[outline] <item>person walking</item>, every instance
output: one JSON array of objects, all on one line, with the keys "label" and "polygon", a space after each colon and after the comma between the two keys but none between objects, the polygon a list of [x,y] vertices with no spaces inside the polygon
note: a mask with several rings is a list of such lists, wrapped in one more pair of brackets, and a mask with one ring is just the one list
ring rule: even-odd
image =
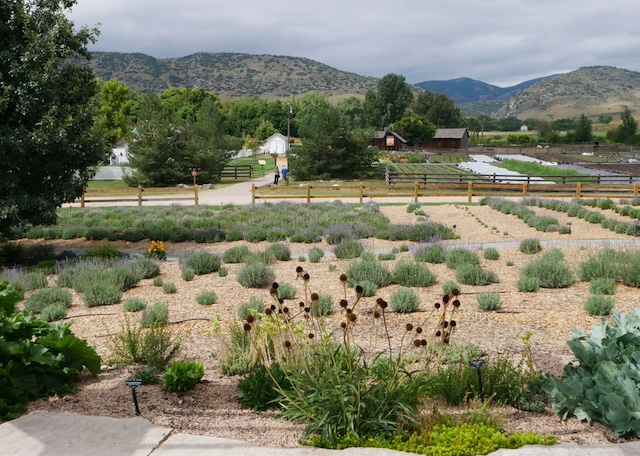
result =
[{"label": "person walking", "polygon": [[289,180],[288,170],[286,166],[287,165],[283,165],[282,170],[281,168],[281,173],[284,183],[285,186],[288,186]]},{"label": "person walking", "polygon": [[277,187],[279,180],[280,176],[280,172],[278,166],[276,166],[274,172],[274,185],[276,185]]}]

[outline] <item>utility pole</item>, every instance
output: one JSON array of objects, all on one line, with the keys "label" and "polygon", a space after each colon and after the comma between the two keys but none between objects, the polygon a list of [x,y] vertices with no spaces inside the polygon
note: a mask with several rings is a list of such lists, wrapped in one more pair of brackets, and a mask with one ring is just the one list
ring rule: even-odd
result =
[{"label": "utility pole", "polygon": [[287,130],[287,148],[286,152],[289,152],[290,146],[290,124],[292,113],[292,108],[290,104],[289,105],[288,117]]}]

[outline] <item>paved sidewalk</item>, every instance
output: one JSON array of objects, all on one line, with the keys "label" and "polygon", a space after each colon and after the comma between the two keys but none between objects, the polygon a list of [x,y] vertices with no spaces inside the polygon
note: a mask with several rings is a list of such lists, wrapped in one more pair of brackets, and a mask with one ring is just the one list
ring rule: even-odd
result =
[{"label": "paved sidewalk", "polygon": [[[88,416],[66,413],[38,411],[0,425],[0,454],[8,456],[197,456],[398,456],[411,454],[391,450],[367,448],[351,448],[344,450],[329,450],[310,447],[289,448],[259,447],[240,441],[205,436],[174,433],[172,429],[154,425],[144,418],[118,418]],[[640,456],[640,442],[622,444],[587,446],[570,445],[544,446],[527,446],[514,450],[498,450],[490,455],[497,456]]]}]

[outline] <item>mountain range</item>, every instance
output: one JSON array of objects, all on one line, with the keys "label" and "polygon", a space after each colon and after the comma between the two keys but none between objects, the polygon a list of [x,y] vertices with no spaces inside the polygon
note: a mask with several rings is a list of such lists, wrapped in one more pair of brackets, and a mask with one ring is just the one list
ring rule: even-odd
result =
[{"label": "mountain range", "polygon": [[[172,87],[201,87],[216,94],[222,101],[253,95],[269,99],[283,98],[313,91],[323,92],[333,100],[354,96],[362,98],[368,90],[375,89],[378,79],[342,71],[313,60],[297,57],[232,53],[199,53],[179,58],[159,59],[140,53],[95,52],[88,63],[102,80],[115,79],[125,83],[129,88],[145,92],[159,93]],[[466,115],[489,114],[499,117],[538,118],[551,119],[585,114],[592,117],[604,114],[618,114],[627,108],[633,111],[640,108],[640,73],[613,67],[595,66],[586,67],[564,74],[556,74],[523,82],[514,86],[504,88],[468,78],[463,78],[441,81],[426,81],[415,84],[416,91],[425,90],[446,95],[453,99]]]}]

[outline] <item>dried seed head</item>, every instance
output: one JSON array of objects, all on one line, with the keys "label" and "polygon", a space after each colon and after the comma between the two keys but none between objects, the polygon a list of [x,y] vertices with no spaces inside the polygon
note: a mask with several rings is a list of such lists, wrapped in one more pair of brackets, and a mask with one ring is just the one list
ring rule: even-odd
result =
[{"label": "dried seed head", "polygon": [[271,288],[269,292],[271,294],[269,295],[277,296],[277,289],[273,288]]},{"label": "dried seed head", "polygon": [[314,333],[309,333],[308,336],[309,339],[313,339],[315,337]]},{"label": "dried seed head", "polygon": [[252,323],[255,319],[253,315],[249,315],[246,317],[246,321],[249,323]]},{"label": "dried seed head", "polygon": [[441,331],[437,331],[435,334],[435,337],[440,337],[442,335]]},{"label": "dried seed head", "polygon": [[373,317],[376,319],[380,318],[381,315],[380,314],[377,310],[373,312]]},{"label": "dried seed head", "polygon": [[350,313],[347,318],[351,322],[355,322],[357,318],[357,315],[353,313]]},{"label": "dried seed head", "polygon": [[451,328],[452,327],[455,327],[457,324],[458,323],[454,320],[453,319],[450,323]]},{"label": "dried seed head", "polygon": [[308,313],[310,312],[310,307],[305,307],[304,310],[307,314]]},{"label": "dried seed head", "polygon": [[445,345],[446,344],[449,344],[450,338],[449,340],[449,336],[448,336],[446,337],[445,337],[443,341]]},{"label": "dried seed head", "polygon": [[346,322],[341,322],[340,327],[343,329],[345,329],[347,326]]},{"label": "dried seed head", "polygon": [[278,289],[279,285],[277,282],[275,282],[272,284],[272,288],[274,289]]},{"label": "dried seed head", "polygon": [[424,339],[421,340],[421,345],[424,346],[426,346],[427,345],[427,341]]},{"label": "dried seed head", "polygon": [[310,295],[311,301],[318,301],[319,299],[319,295],[316,293],[311,293],[311,297]]},{"label": "dried seed head", "polygon": [[387,308],[388,304],[386,301],[382,300],[381,304],[380,302],[380,307],[383,309]]},{"label": "dried seed head", "polygon": [[352,309],[348,308],[346,310],[347,314],[351,314],[352,313]]},{"label": "dried seed head", "polygon": [[406,331],[412,331],[413,329],[413,325],[411,323],[407,323],[409,324],[406,324],[405,329],[406,327]]},{"label": "dried seed head", "polygon": [[285,314],[289,312],[289,308],[285,306],[283,309],[283,311]]},{"label": "dried seed head", "polygon": [[416,333],[420,334],[423,331],[421,327],[417,327],[416,329]]},{"label": "dried seed head", "polygon": [[448,294],[446,295],[444,295],[442,299],[443,303],[447,304],[449,302],[450,298]]},{"label": "dried seed head", "polygon": [[347,280],[347,275],[345,274],[341,274],[339,278],[341,280],[339,281],[346,282]]},{"label": "dried seed head", "polygon": [[343,299],[341,300],[340,301],[340,307],[346,308],[348,305],[348,301],[344,299]]},{"label": "dried seed head", "polygon": [[458,296],[460,294],[460,290],[456,288],[455,288],[451,290],[451,294],[454,296]]},{"label": "dried seed head", "polygon": [[413,341],[413,343],[416,348],[421,346],[421,344],[420,340],[417,339]]},{"label": "dried seed head", "polygon": [[435,308],[438,309],[441,307],[441,304],[438,302],[434,304]]},{"label": "dried seed head", "polygon": [[287,339],[284,343],[285,348],[291,348],[291,344],[292,345],[290,341],[288,340]]},{"label": "dried seed head", "polygon": [[446,328],[447,328],[449,324],[448,321],[443,321],[442,324],[443,327]]},{"label": "dried seed head", "polygon": [[270,306],[271,310],[276,310],[276,306],[273,304]]},{"label": "dried seed head", "polygon": [[381,298],[377,298],[376,300],[376,304],[380,306],[381,304],[384,300]]},{"label": "dried seed head", "polygon": [[355,287],[355,289],[356,293],[360,295],[361,294],[363,293],[363,287],[359,285]]},{"label": "dried seed head", "polygon": [[299,306],[300,308],[304,308],[305,307],[305,303],[301,301],[300,303],[299,301]]},{"label": "dried seed head", "polygon": [[452,303],[454,307],[458,308],[460,305],[460,301],[456,299]]},{"label": "dried seed head", "polygon": [[303,272],[303,267],[299,266],[297,266],[296,269],[296,273],[299,274]]},{"label": "dried seed head", "polygon": [[247,332],[251,330],[252,328],[251,324],[247,323],[245,323],[243,327],[244,331],[248,331]]},{"label": "dried seed head", "polygon": [[273,312],[271,308],[266,308],[264,311],[265,315],[269,315],[268,316],[272,314],[272,312]]},{"label": "dried seed head", "polygon": [[303,280],[308,281],[310,278],[309,274],[307,273],[306,272],[303,276]]},{"label": "dried seed head", "polygon": [[283,298],[279,298],[278,300],[279,304],[283,304],[284,303],[284,299]]}]

